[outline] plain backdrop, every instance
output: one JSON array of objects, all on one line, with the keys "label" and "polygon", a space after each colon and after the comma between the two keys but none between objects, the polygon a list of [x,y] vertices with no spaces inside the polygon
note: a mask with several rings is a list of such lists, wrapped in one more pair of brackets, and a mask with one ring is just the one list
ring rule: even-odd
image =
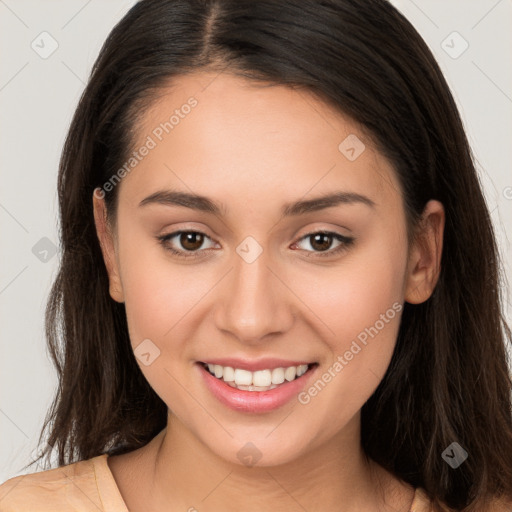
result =
[{"label": "plain backdrop", "polygon": [[[0,0],[0,43],[3,51],[0,66],[0,185],[0,482],[17,475],[38,470],[36,465],[21,471],[36,447],[41,426],[57,385],[55,372],[47,354],[43,330],[44,308],[52,281],[55,277],[59,259],[56,186],[58,160],[70,120],[100,47],[112,27],[135,2],[125,0]],[[478,165],[479,173],[496,231],[507,278],[511,282],[512,180],[512,79],[510,50],[512,46],[512,0],[393,0],[395,4],[413,24],[431,48],[445,75],[461,112]],[[504,288],[505,310],[509,323],[511,318],[510,291]]]}]

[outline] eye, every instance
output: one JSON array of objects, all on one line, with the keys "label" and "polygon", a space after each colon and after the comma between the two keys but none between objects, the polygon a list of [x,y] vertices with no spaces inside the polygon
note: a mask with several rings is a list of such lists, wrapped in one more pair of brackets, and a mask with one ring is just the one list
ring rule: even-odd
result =
[{"label": "eye", "polygon": [[[198,252],[206,239],[211,239],[206,234],[196,231],[177,231],[169,234],[156,237],[166,250],[179,257],[185,258],[198,257]],[[184,249],[182,250],[173,248],[170,242],[177,237],[179,242]]]},{"label": "eye", "polygon": [[[353,243],[355,239],[352,237],[348,237],[335,232],[323,231],[318,231],[304,235],[300,240],[309,240],[311,241],[307,244],[314,249],[306,252],[313,252],[316,256],[323,257],[336,255],[349,248]],[[339,245],[333,250],[329,250],[332,244],[333,240],[338,241]],[[298,246],[299,242],[296,242],[292,247]]]},{"label": "eye", "polygon": [[[196,231],[187,231],[181,230],[165,235],[158,236],[157,239],[165,249],[174,255],[181,258],[191,258],[200,257],[200,250],[206,238],[212,240],[206,234]],[[348,237],[335,232],[323,231],[317,231],[305,235],[297,242],[292,245],[292,248],[297,247],[300,241],[307,240],[313,240],[309,244],[313,251],[305,250],[311,252],[320,257],[331,256],[338,254],[347,249],[352,245],[355,239],[352,237]],[[171,241],[176,238],[183,249],[176,249],[172,246]],[[329,250],[334,239],[340,244],[333,250]]]}]

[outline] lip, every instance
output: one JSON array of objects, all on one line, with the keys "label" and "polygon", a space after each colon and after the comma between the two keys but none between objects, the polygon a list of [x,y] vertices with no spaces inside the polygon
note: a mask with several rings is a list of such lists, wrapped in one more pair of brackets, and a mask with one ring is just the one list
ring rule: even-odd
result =
[{"label": "lip", "polygon": [[297,366],[305,364],[310,365],[314,364],[314,362],[308,361],[292,361],[276,358],[268,358],[257,360],[248,360],[237,358],[224,358],[220,359],[210,359],[202,361],[200,363],[215,364],[225,367],[231,367],[235,369],[242,369],[254,372],[260,370],[280,368],[281,367],[285,368],[293,366]]},{"label": "lip", "polygon": [[[224,405],[236,411],[248,413],[263,413],[272,411],[282,406],[298,395],[307,385],[315,374],[319,364],[314,363],[303,375],[290,382],[286,382],[273,389],[266,391],[247,391],[234,388],[230,386],[222,380],[210,374],[208,370],[203,367],[204,363],[200,362],[195,364],[206,386],[213,395]],[[269,360],[264,360],[268,365]],[[290,366],[294,365],[287,362]],[[271,369],[267,366],[264,368]]]}]

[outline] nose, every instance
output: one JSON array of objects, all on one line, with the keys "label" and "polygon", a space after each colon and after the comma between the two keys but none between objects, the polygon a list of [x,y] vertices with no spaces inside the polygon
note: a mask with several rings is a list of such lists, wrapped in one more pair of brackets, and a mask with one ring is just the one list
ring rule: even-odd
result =
[{"label": "nose", "polygon": [[293,322],[293,304],[291,300],[293,294],[288,287],[286,277],[278,267],[270,262],[264,250],[252,263],[235,254],[233,267],[224,280],[216,304],[215,322],[218,329],[238,339],[240,343],[254,345],[260,344],[272,337],[284,333],[289,330]]}]

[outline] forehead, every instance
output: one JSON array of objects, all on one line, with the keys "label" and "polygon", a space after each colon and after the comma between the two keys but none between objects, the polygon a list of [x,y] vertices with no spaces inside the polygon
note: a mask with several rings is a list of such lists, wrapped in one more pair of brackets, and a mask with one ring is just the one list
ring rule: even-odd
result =
[{"label": "forehead", "polygon": [[[161,89],[149,108],[134,127],[135,139],[133,149],[138,153],[137,162],[121,182],[124,200],[134,205],[149,194],[164,188],[173,188],[220,199],[229,198],[230,203],[246,204],[250,198],[265,199],[265,206],[321,194],[336,189],[372,196],[376,204],[399,199],[399,187],[392,167],[383,156],[376,152],[370,140],[354,122],[308,92],[282,85],[264,84],[226,73],[194,73],[174,78],[168,87]],[[142,152],[144,145],[150,149]]]}]

